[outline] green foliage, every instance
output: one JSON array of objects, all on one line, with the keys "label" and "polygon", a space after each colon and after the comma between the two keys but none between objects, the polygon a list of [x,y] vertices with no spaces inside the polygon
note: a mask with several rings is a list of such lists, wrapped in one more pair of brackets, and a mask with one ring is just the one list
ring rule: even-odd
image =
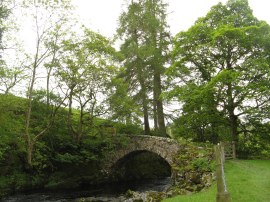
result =
[{"label": "green foliage", "polygon": [[174,40],[174,48],[172,54],[174,63],[168,72],[174,82],[174,86],[168,97],[176,97],[183,105],[183,113],[176,122],[180,132],[185,131],[196,141],[210,141],[215,143],[223,139],[235,140],[237,142],[239,138],[238,134],[245,131],[246,123],[257,121],[261,122],[269,117],[264,111],[269,108],[269,61],[268,57],[269,53],[269,41],[270,26],[254,17],[251,9],[246,0],[241,0],[235,1],[231,0],[224,4],[220,3],[212,7],[206,16],[198,19],[193,26],[186,31],[178,33]]},{"label": "green foliage", "polygon": [[23,129],[24,113],[24,108],[26,103],[24,99],[21,99],[12,95],[6,95],[0,94],[0,112],[1,110],[0,117],[0,135],[1,139],[0,146],[0,164],[5,164],[5,161],[11,151],[13,151],[21,147],[21,134]]},{"label": "green foliage", "polygon": [[118,134],[123,134],[134,135],[138,135],[143,134],[143,129],[139,125],[131,124],[127,124],[117,123],[115,126]]},{"label": "green foliage", "polygon": [[[239,141],[237,147],[237,155],[239,158],[258,159],[270,159],[270,130],[269,123],[267,124],[261,124],[259,123],[255,124],[253,123],[251,127],[252,127],[250,131],[245,133],[240,134],[239,139]],[[255,126],[257,128],[252,128]]]},{"label": "green foliage", "polygon": [[38,189],[42,187],[42,184],[44,184],[44,176],[40,176],[27,173],[25,171],[21,170],[15,170],[14,168],[14,171],[5,176],[0,176],[0,199],[2,195],[3,196],[29,190],[35,188],[33,189]]},{"label": "green foliage", "polygon": [[128,88],[129,84],[123,78],[119,78],[121,74],[124,74],[124,72],[121,68],[118,73],[119,75],[112,79],[110,86],[108,87],[108,91],[110,91],[110,96],[108,100],[110,108],[111,114],[111,115],[110,119],[120,121],[118,122],[127,123],[136,123],[140,122],[139,117],[140,116],[141,116],[140,108],[138,104],[137,105],[135,101],[128,93]]},{"label": "green foliage", "polygon": [[32,165],[34,169],[41,173],[45,171],[43,170],[49,170],[47,169],[51,168],[50,156],[51,154],[50,147],[49,149],[45,142],[40,141],[36,143],[35,148],[33,155],[33,165]]},{"label": "green foliage", "polygon": [[[107,110],[108,82],[115,75],[116,69],[114,64],[117,59],[117,55],[115,50],[112,46],[110,41],[103,36],[88,29],[83,26],[83,35],[79,37],[74,32],[69,40],[64,40],[62,44],[65,56],[59,62],[65,66],[60,65],[57,71],[57,75],[60,81],[68,90],[66,95],[68,99],[68,117],[67,121],[68,131],[71,136],[79,142],[89,133],[94,126],[94,120],[95,118],[105,114]],[[74,100],[77,104],[78,110],[74,112]],[[77,112],[78,118],[74,117]]]},{"label": "green foliage", "polygon": [[88,163],[93,161],[97,161],[101,160],[101,157],[104,156],[104,152],[111,149],[113,147],[111,146],[112,142],[107,138],[103,138],[99,137],[98,138],[92,137],[88,137],[83,143],[79,144],[78,144],[74,142],[70,142],[62,143],[60,147],[54,152],[56,152],[55,156],[53,160],[56,164],[56,165],[67,164],[73,165],[74,164]]},{"label": "green foliage", "polygon": [[193,168],[203,171],[208,171],[212,172],[216,169],[215,168],[214,162],[211,162],[210,164],[209,159],[205,158],[196,158],[198,159],[194,159],[191,163],[193,167]]},{"label": "green foliage", "polygon": [[[101,169],[99,167],[103,162],[106,155],[119,148],[124,147],[128,144],[129,139],[126,135],[114,137],[107,135],[102,136],[100,133],[100,125],[110,121],[98,118],[94,118],[94,129],[90,128],[89,132],[80,143],[76,142],[67,132],[67,122],[66,118],[68,113],[64,108],[60,108],[54,119],[53,125],[40,140],[36,142],[33,152],[33,161],[31,171],[27,170],[26,157],[26,149],[22,134],[23,134],[25,117],[26,99],[7,94],[7,95],[0,94],[0,118],[1,122],[0,127],[0,134],[1,138],[0,147],[0,182],[1,194],[6,194],[18,190],[31,189],[32,186],[37,187],[41,187],[48,183],[57,185],[57,179],[51,178],[47,178],[54,172],[62,173],[65,178],[72,176],[79,179],[75,182],[70,178],[70,183],[76,183],[82,180],[78,176],[82,174],[89,175],[88,177],[94,180],[99,180],[98,176]],[[43,91],[36,91],[33,95],[33,104],[31,122],[31,132],[39,131],[41,126],[47,124],[46,117],[50,114],[51,106],[47,107],[45,97],[46,93]],[[137,134],[141,131],[140,127],[133,125],[127,125],[119,123],[113,123],[118,131],[122,133]],[[77,173],[73,171],[83,166],[81,165],[90,166],[91,168],[86,168]],[[75,109],[75,113],[73,119],[74,123],[78,122],[79,116]],[[52,101],[56,103],[59,101],[57,96],[51,96]]]},{"label": "green foliage", "polygon": [[8,95],[0,94],[0,109],[2,113],[0,115],[0,123],[1,121],[0,129],[1,135],[12,135],[16,134],[20,132],[23,126],[21,123],[23,120],[25,111],[26,101],[26,100],[17,97],[12,95]]},{"label": "green foliage", "polygon": [[30,184],[29,180],[29,176],[26,175],[28,174],[21,172],[14,172],[10,177],[8,182],[9,186],[11,186],[13,191],[23,190],[25,187],[25,186]]},{"label": "green foliage", "polygon": [[187,143],[181,142],[181,145],[183,145],[183,149],[181,153],[178,156],[176,160],[177,163],[174,165],[173,169],[175,169],[181,172],[182,173],[184,173],[191,170],[203,171],[212,172],[213,170],[213,147],[211,144],[209,145],[206,144],[198,145],[191,143],[185,142]]}]

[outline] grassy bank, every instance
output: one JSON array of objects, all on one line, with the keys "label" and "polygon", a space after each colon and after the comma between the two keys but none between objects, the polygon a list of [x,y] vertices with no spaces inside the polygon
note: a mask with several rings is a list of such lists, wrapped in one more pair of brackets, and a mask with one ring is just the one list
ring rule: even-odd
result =
[{"label": "grassy bank", "polygon": [[[232,201],[237,202],[266,202],[270,201],[270,160],[238,160],[234,161],[227,161],[225,167],[225,171],[226,179],[228,190],[232,197]],[[179,196],[169,199],[164,200],[164,202],[175,202],[179,201],[184,202],[215,202],[216,198],[216,186],[215,184],[206,190],[192,195]]]}]

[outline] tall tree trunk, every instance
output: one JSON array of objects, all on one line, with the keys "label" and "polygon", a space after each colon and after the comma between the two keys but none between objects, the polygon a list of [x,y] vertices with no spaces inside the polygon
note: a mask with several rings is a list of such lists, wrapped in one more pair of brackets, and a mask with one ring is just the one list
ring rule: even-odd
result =
[{"label": "tall tree trunk", "polygon": [[27,163],[30,169],[32,166],[32,161],[33,147],[34,146],[32,142],[31,141],[28,145],[27,150]]},{"label": "tall tree trunk", "polygon": [[217,131],[217,125],[214,121],[211,125],[211,136],[212,142],[213,144],[217,144],[219,141],[219,137]]},{"label": "tall tree trunk", "polygon": [[157,110],[156,95],[154,94],[156,94],[154,90],[153,95],[154,93],[153,100],[153,112],[154,126],[154,130],[157,131],[158,131],[158,121]]},{"label": "tall tree trunk", "polygon": [[161,96],[162,87],[161,82],[161,78],[159,70],[159,68],[155,68],[154,71],[154,88],[155,100],[157,108],[157,112],[158,128],[158,132],[160,136],[162,136],[166,137],[166,130],[164,118],[163,106],[163,102]]},{"label": "tall tree trunk", "polygon": [[51,75],[52,67],[49,67],[47,74],[46,89],[46,98],[47,108],[49,108],[50,102],[50,81]]},{"label": "tall tree trunk", "polygon": [[[218,128],[217,119],[212,119],[211,117],[210,123],[211,131],[211,135],[212,143],[217,144],[219,141],[218,130],[217,130]],[[213,115],[217,114],[219,113],[217,109],[218,105],[217,107],[217,102],[215,101],[215,97],[213,93],[212,92],[209,96],[209,100],[208,104],[209,108],[209,113]],[[209,79],[208,82],[210,81]]]},{"label": "tall tree trunk", "polygon": [[142,101],[143,106],[144,122],[144,131],[145,135],[150,135],[150,128],[149,121],[148,104],[148,100],[146,94],[146,88],[143,80],[141,78],[140,80],[141,91]]},{"label": "tall tree trunk", "polygon": [[233,140],[236,144],[238,141],[238,119],[237,117],[233,112],[232,110],[231,112],[229,112],[230,125],[230,129],[232,137],[232,142]]},{"label": "tall tree trunk", "polygon": [[[46,85],[46,91],[47,97],[46,99],[47,107],[49,107],[51,99],[50,101],[50,81],[53,68],[52,66],[49,66],[47,70],[47,74]],[[55,49],[54,51],[52,61],[51,63],[53,64],[55,63],[56,51]]]},{"label": "tall tree trunk", "polygon": [[26,115],[25,135],[26,140],[27,152],[27,162],[29,167],[31,168],[32,166],[32,157],[33,145],[31,136],[30,131],[30,121],[32,113],[32,103],[34,86],[36,78],[36,72],[38,64],[39,50],[39,40],[38,40],[36,48],[36,52],[34,61],[33,66],[32,75],[30,83],[28,90],[28,103]]},{"label": "tall tree trunk", "polygon": [[143,105],[144,120],[144,131],[145,135],[150,135],[150,131],[149,118],[148,109],[146,108],[148,108],[146,103],[144,98]]},{"label": "tall tree trunk", "polygon": [[227,108],[229,115],[230,130],[232,139],[233,142],[234,140],[236,144],[238,141],[238,131],[237,133],[238,125],[238,117],[234,114],[234,110],[235,110],[233,97],[232,90],[232,84],[230,83],[229,82],[227,92],[228,100],[228,104]]}]

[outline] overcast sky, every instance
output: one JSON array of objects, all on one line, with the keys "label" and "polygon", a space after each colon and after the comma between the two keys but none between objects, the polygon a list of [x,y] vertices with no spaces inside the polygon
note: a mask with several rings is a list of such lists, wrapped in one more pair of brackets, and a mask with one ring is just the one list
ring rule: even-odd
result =
[{"label": "overcast sky", "polygon": [[[97,31],[104,35],[108,37],[112,37],[117,27],[118,18],[126,4],[127,0],[72,0],[77,7],[77,11],[83,21],[88,27],[94,31]],[[205,16],[212,6],[220,2],[226,3],[228,0],[165,0],[169,3],[168,12],[168,22],[170,26],[172,34],[174,35],[179,32],[187,29],[192,26],[198,17]],[[267,21],[270,25],[270,0],[249,0],[250,7],[251,7],[255,15],[258,19]]]}]

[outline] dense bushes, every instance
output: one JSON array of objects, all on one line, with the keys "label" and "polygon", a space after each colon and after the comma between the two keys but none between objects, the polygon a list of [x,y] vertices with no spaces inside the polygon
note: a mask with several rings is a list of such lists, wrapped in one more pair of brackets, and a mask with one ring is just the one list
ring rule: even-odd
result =
[{"label": "dense bushes", "polygon": [[[240,126],[244,128],[240,129],[238,141],[236,144],[236,150],[237,158],[255,158],[270,159],[270,124],[268,123],[263,124],[259,123],[252,123],[252,125],[247,124],[247,125]],[[196,142],[210,142],[215,144],[219,142],[226,141],[232,141],[229,128],[225,124],[221,123],[221,125],[215,127],[216,131],[211,128],[210,125],[194,127],[194,126],[186,124],[187,123],[180,121],[183,119],[176,119],[172,126],[173,134],[175,138],[180,138]]]},{"label": "dense bushes", "polygon": [[[67,111],[63,108],[59,109],[52,126],[36,143],[34,147],[32,168],[28,168],[26,157],[26,146],[24,136],[25,119],[27,100],[11,95],[4,95],[0,94],[0,134],[1,138],[0,145],[0,196],[12,192],[29,189],[44,187],[56,188],[63,187],[62,185],[68,182],[74,187],[79,187],[83,182],[83,176],[89,179],[93,183],[99,181],[99,176],[100,168],[104,156],[109,152],[120,145],[125,144],[125,140],[111,138],[111,134],[101,134],[100,130],[103,123],[108,121],[100,119],[95,119],[95,123],[88,129],[88,133],[81,142],[76,142],[69,133],[67,127]],[[34,133],[47,124],[46,120],[49,108],[44,104],[38,99],[34,99],[31,123],[31,132]],[[128,126],[123,124],[111,122],[118,133],[122,133],[135,134],[140,133],[140,127],[131,125]],[[74,121],[76,122],[77,117],[75,112]]]},{"label": "dense bushes", "polygon": [[270,159],[270,125],[268,124],[262,124],[264,125],[260,125],[260,130],[255,131],[252,133],[241,134],[239,140],[237,147],[237,154],[239,158],[254,158],[258,159],[259,158],[266,159]]}]

